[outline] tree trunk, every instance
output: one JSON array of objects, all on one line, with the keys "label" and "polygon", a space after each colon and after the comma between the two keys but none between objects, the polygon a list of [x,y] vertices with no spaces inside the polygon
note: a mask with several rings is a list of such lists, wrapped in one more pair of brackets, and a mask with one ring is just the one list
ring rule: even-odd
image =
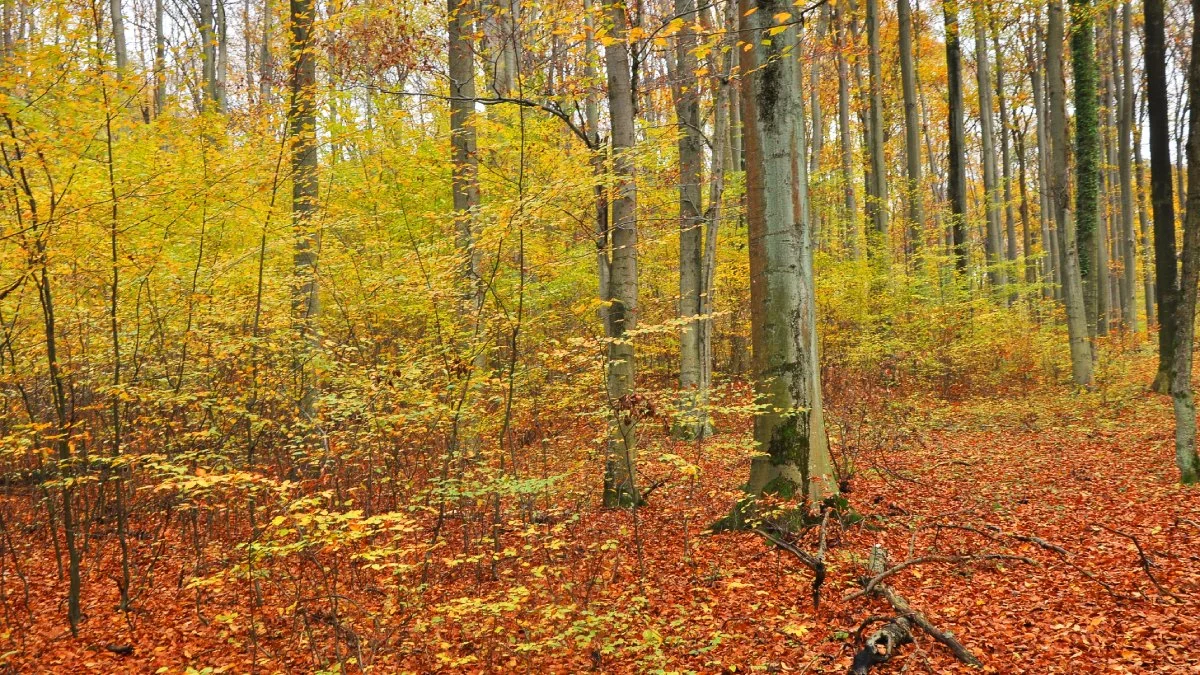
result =
[{"label": "tree trunk", "polygon": [[[827,3],[820,6],[814,39],[810,67],[810,105],[811,127],[810,159],[808,173],[815,181],[820,169],[820,156],[823,150],[825,126],[820,96],[821,62],[820,54],[821,43],[827,33],[830,16],[830,9]],[[815,212],[810,215],[814,246],[819,249],[828,245],[827,235],[824,231],[820,214]]]},{"label": "tree trunk", "polygon": [[703,438],[704,430],[700,423],[700,412],[705,404],[705,395],[701,387],[702,373],[700,314],[702,278],[701,259],[703,244],[702,194],[701,190],[703,141],[700,131],[700,94],[696,76],[695,34],[692,28],[696,17],[696,0],[675,0],[675,14],[685,20],[676,37],[675,70],[672,89],[678,129],[679,177],[679,317],[686,320],[680,335],[680,366],[679,383],[683,398],[675,432],[685,439]]},{"label": "tree trunk", "polygon": [[[1176,463],[1180,471],[1180,483],[1191,484],[1200,481],[1200,459],[1197,455],[1196,442],[1196,411],[1191,382],[1193,340],[1198,284],[1200,280],[1200,114],[1191,114],[1187,147],[1188,185],[1184,229],[1181,283],[1177,306],[1175,363],[1172,376],[1171,391],[1176,429],[1175,434]],[[1190,110],[1200,111],[1200,23],[1193,22],[1192,48],[1188,73]],[[1192,0],[1193,15],[1200,16],[1200,0]]]},{"label": "tree trunk", "polygon": [[773,24],[773,17],[794,7],[785,0],[741,0],[742,29],[753,48],[741,53],[741,72],[746,73],[742,99],[747,155],[747,215],[750,231],[751,302],[754,367],[758,378],[757,386],[768,409],[755,417],[755,437],[766,455],[754,458],[746,490],[755,495],[765,493],[806,498],[813,504],[836,492],[824,427],[818,363],[815,306],[809,226],[803,219],[807,190],[803,175],[804,141],[797,116],[800,92],[795,88],[797,60],[782,57],[795,52],[798,32],[794,25],[766,40],[766,32]]},{"label": "tree trunk", "polygon": [[911,7],[909,0],[897,0],[899,39],[899,52],[904,110],[906,172],[905,199],[908,205],[909,235],[908,254],[914,254],[919,249],[924,225],[924,219],[921,156],[920,123],[915,78],[913,51]]},{"label": "tree trunk", "polygon": [[884,149],[884,139],[882,114],[882,76],[880,58],[880,37],[879,33],[878,0],[866,0],[866,19],[868,40],[869,104],[869,135],[870,179],[872,183],[871,195],[867,203],[868,211],[871,215],[874,228],[880,239],[881,252],[886,258],[889,249],[888,234],[888,195]]},{"label": "tree trunk", "polygon": [[262,41],[259,58],[259,95],[261,104],[269,105],[272,100],[275,64],[271,44],[273,37],[273,27],[274,13],[273,0],[263,0],[263,20]]},{"label": "tree trunk", "polygon": [[634,98],[629,51],[626,43],[627,27],[624,5],[606,0],[603,7],[612,22],[611,39],[605,50],[611,129],[615,197],[612,201],[610,304],[608,314],[609,336],[617,339],[609,343],[607,361],[607,392],[612,409],[605,472],[603,503],[608,508],[636,505],[640,499],[636,481],[636,416],[634,395],[635,373],[635,355],[633,343],[620,339],[628,331],[636,328],[638,306],[636,189],[633,151],[635,143]]},{"label": "tree trunk", "polygon": [[1052,139],[1051,200],[1058,231],[1062,256],[1063,294],[1066,311],[1073,380],[1077,385],[1090,386],[1093,379],[1093,358],[1083,297],[1082,284],[1074,222],[1069,210],[1070,198],[1068,152],[1069,148],[1062,52],[1064,37],[1064,23],[1063,8],[1060,0],[1050,0],[1046,48],[1049,131]]},{"label": "tree trunk", "polygon": [[199,0],[199,31],[201,43],[202,81],[202,110],[207,111],[219,109],[216,76],[217,59],[216,48],[216,39],[214,21],[214,0]]},{"label": "tree trunk", "polygon": [[1062,299],[1062,261],[1056,227],[1050,228],[1049,220],[1052,209],[1049,175],[1051,142],[1043,83],[1043,70],[1037,55],[1041,50],[1041,28],[1035,24],[1041,17],[1036,17],[1031,39],[1027,44],[1027,57],[1037,126],[1036,131],[1039,204],[1039,218],[1043,244],[1043,258],[1046,269],[1044,281],[1050,291],[1049,298]]},{"label": "tree trunk", "polygon": [[952,241],[957,270],[961,273],[966,271],[969,257],[966,238],[966,179],[964,137],[963,101],[961,77],[961,61],[958,16],[959,10],[957,0],[944,0],[943,5],[945,28],[945,38],[949,107],[949,137],[948,150],[949,170],[947,189],[951,212]]},{"label": "tree trunk", "polygon": [[841,176],[843,192],[844,221],[852,254],[855,259],[861,258],[857,205],[854,177],[854,157],[850,123],[850,74],[846,51],[850,48],[845,12],[842,3],[834,5],[835,20],[837,27],[837,60],[839,89],[838,112],[839,135],[841,150]]},{"label": "tree trunk", "polygon": [[118,78],[124,73],[128,66],[128,62],[122,0],[109,0],[114,41],[114,48],[115,62]]},{"label": "tree trunk", "polygon": [[[1156,310],[1157,304],[1152,256],[1153,246],[1151,240],[1149,220],[1146,209],[1145,171],[1141,153],[1142,132],[1145,116],[1145,97],[1142,97],[1139,109],[1138,122],[1133,129],[1133,146],[1135,186],[1135,197],[1137,204],[1140,238],[1141,259],[1143,272],[1143,282],[1147,329],[1155,327],[1158,322]],[[1131,98],[1136,98],[1136,90]]]},{"label": "tree trunk", "polygon": [[299,409],[301,419],[309,424],[313,421],[316,392],[314,380],[307,363],[318,340],[316,322],[321,310],[316,267],[320,241],[319,229],[314,217],[318,198],[318,164],[316,126],[316,66],[312,40],[314,0],[290,0],[290,37],[293,66],[290,90],[289,134],[291,138],[292,200],[292,223],[295,245],[293,260],[295,278],[292,293],[293,314],[297,326],[299,349],[295,365],[297,380],[300,384]]},{"label": "tree trunk", "polygon": [[974,9],[977,76],[980,111],[980,129],[983,176],[984,201],[986,212],[986,225],[985,248],[988,278],[993,287],[1001,288],[1007,284],[1006,274],[1001,262],[1001,207],[998,186],[995,151],[993,91],[988,50],[987,29],[989,22],[987,8],[977,2]]},{"label": "tree trunk", "polygon": [[1149,135],[1151,204],[1153,211],[1155,262],[1155,292],[1158,301],[1159,339],[1159,362],[1158,371],[1152,387],[1156,392],[1165,393],[1169,391],[1175,357],[1177,278],[1175,239],[1175,226],[1168,118],[1168,88],[1166,76],[1166,57],[1163,0],[1144,0],[1144,46]]},{"label": "tree trunk", "polygon": [[1134,295],[1137,283],[1136,276],[1136,250],[1133,209],[1134,199],[1132,180],[1132,147],[1133,103],[1134,97],[1131,52],[1131,4],[1126,0],[1122,6],[1120,66],[1114,57],[1114,81],[1118,83],[1119,103],[1118,150],[1121,216],[1122,252],[1123,264],[1122,311],[1125,323],[1132,334],[1139,331]]},{"label": "tree trunk", "polygon": [[155,0],[155,45],[154,68],[154,106],[155,114],[161,114],[165,107],[167,94],[166,83],[165,43],[164,22],[164,0]]},{"label": "tree trunk", "polygon": [[1083,284],[1086,314],[1090,334],[1101,327],[1101,287],[1107,283],[1105,272],[1097,260],[1103,236],[1098,234],[1100,167],[1099,102],[1097,91],[1097,71],[1094,50],[1093,6],[1090,0],[1069,0],[1071,20],[1070,37],[1074,87],[1076,192],[1075,197],[1075,215],[1080,273]]},{"label": "tree trunk", "polygon": [[[1004,81],[1005,71],[999,29],[993,20],[990,30],[995,54],[996,95],[1000,121],[1001,159],[1000,177],[1002,184],[1002,194],[1004,202],[1005,228],[1007,245],[1006,250],[1006,259],[1010,269],[1016,274],[1017,249],[1014,208],[1012,189],[1010,138],[1011,131]],[[1010,303],[1016,300],[1015,292],[1009,299]],[[1026,222],[1025,227],[1027,235],[1028,227]]]}]

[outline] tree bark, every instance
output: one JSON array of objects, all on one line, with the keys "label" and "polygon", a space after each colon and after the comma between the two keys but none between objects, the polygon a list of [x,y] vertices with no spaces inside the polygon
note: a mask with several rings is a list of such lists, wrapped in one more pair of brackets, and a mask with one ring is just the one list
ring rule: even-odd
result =
[{"label": "tree bark", "polygon": [[321,311],[317,271],[320,234],[314,218],[318,199],[318,165],[316,123],[316,67],[312,32],[314,23],[315,0],[290,0],[290,38],[293,66],[290,85],[289,135],[291,139],[292,199],[291,205],[294,242],[293,268],[295,277],[292,292],[292,307],[299,340],[299,349],[295,364],[297,380],[300,384],[299,411],[302,421],[312,423],[316,395],[315,378],[307,365],[318,340],[316,323]]},{"label": "tree bark", "polygon": [[624,4],[606,0],[603,7],[612,25],[609,35],[612,39],[605,48],[612,145],[612,159],[615,193],[612,203],[610,301],[608,313],[608,332],[610,339],[607,357],[607,393],[612,409],[605,472],[603,503],[608,508],[636,505],[640,499],[636,481],[636,414],[634,396],[635,372],[635,351],[631,341],[621,339],[628,330],[636,329],[638,306],[637,247],[637,200],[633,152],[635,143],[634,98],[629,51],[626,43],[627,25]]},{"label": "tree bark", "polygon": [[1053,211],[1049,176],[1052,141],[1050,137],[1046,101],[1043,84],[1043,70],[1037,55],[1041,50],[1041,28],[1035,22],[1041,18],[1036,16],[1031,38],[1027,45],[1027,57],[1037,126],[1036,130],[1040,228],[1043,236],[1043,258],[1046,269],[1044,282],[1049,288],[1051,297],[1060,300],[1063,296],[1061,255],[1057,227],[1050,227],[1049,220]]},{"label": "tree bark", "polygon": [[1118,150],[1121,215],[1122,253],[1123,263],[1122,312],[1126,325],[1131,333],[1137,333],[1139,328],[1134,296],[1137,283],[1136,274],[1137,264],[1133,209],[1134,201],[1132,174],[1132,147],[1133,103],[1134,96],[1131,51],[1131,6],[1128,0],[1122,4],[1120,66],[1113,58],[1114,81],[1118,82],[1119,100]]},{"label": "tree bark", "polygon": [[1100,306],[1101,287],[1107,283],[1104,269],[1099,265],[1098,254],[1104,236],[1098,235],[1100,167],[1099,103],[1097,91],[1097,72],[1094,48],[1093,6],[1090,0],[1069,0],[1071,20],[1070,38],[1074,88],[1075,132],[1075,160],[1076,176],[1075,211],[1077,250],[1084,295],[1089,334],[1101,328],[1103,317]]},{"label": "tree bark", "polygon": [[1156,392],[1165,393],[1169,391],[1175,356],[1177,281],[1175,238],[1175,226],[1168,118],[1168,88],[1166,76],[1166,56],[1163,0],[1144,0],[1144,48],[1149,135],[1151,202],[1152,206],[1155,256],[1155,292],[1158,300],[1159,340],[1159,362],[1158,371],[1152,387]]},{"label": "tree bark", "polygon": [[908,215],[909,223],[907,252],[911,255],[919,251],[924,225],[924,211],[923,206],[920,125],[914,66],[911,10],[909,0],[897,0],[899,39],[899,52],[904,112],[906,173],[905,198],[908,205]]},{"label": "tree bark", "polygon": [[874,228],[880,239],[881,253],[886,257],[889,249],[888,235],[889,215],[882,112],[882,76],[880,60],[880,37],[879,33],[878,0],[866,0],[866,20],[868,40],[869,106],[869,146],[871,194],[867,202],[867,207],[872,219]]},{"label": "tree bark", "polygon": [[680,417],[675,428],[676,435],[688,439],[701,438],[706,434],[699,416],[706,402],[702,386],[702,369],[700,315],[702,280],[703,219],[701,182],[702,178],[703,142],[700,131],[700,93],[696,76],[695,33],[692,27],[696,19],[696,0],[675,0],[675,15],[684,18],[684,24],[676,34],[675,75],[672,89],[678,129],[679,177],[679,317],[687,321],[681,329],[679,383],[682,394]]},{"label": "tree bark", "polygon": [[[1196,442],[1196,408],[1191,384],[1192,358],[1197,291],[1200,280],[1200,114],[1191,114],[1187,146],[1188,186],[1183,239],[1181,284],[1177,305],[1175,362],[1172,375],[1171,392],[1176,429],[1175,434],[1176,463],[1179,470],[1181,483],[1192,484],[1200,481],[1200,459],[1197,455]],[[1200,22],[1194,22],[1191,54],[1188,73],[1189,103],[1192,111],[1200,111]],[[1193,14],[1200,16],[1200,0],[1192,0]]]},{"label": "tree bark", "polygon": [[967,211],[964,139],[963,100],[961,77],[961,60],[958,19],[959,10],[957,0],[945,0],[943,4],[949,106],[949,146],[948,150],[949,170],[947,189],[951,212],[952,239],[956,268],[961,274],[966,271],[969,258],[966,237],[966,215]]},{"label": "tree bark", "polygon": [[1001,260],[1001,207],[998,186],[995,151],[993,91],[987,40],[989,19],[987,9],[980,1],[974,7],[977,78],[980,110],[980,128],[984,199],[986,214],[985,250],[987,262],[987,272],[990,283],[997,288],[1003,288],[1007,283],[1007,276]]},{"label": "tree bark", "polygon": [[155,42],[154,71],[154,106],[155,114],[161,114],[165,107],[167,94],[166,83],[165,43],[164,22],[164,0],[155,0]]},{"label": "tree bark", "polygon": [[[1000,177],[1004,206],[1006,241],[1006,259],[1010,269],[1016,274],[1017,249],[1014,208],[1012,189],[1010,138],[1011,130],[1005,87],[1005,70],[999,28],[993,18],[991,22],[990,32],[995,54],[995,85],[1000,124],[999,134],[1001,141],[1001,166]],[[1028,242],[1028,224],[1025,222],[1026,242]],[[1010,303],[1016,300],[1015,293],[1009,296]]]},{"label": "tree bark", "polygon": [[124,73],[128,66],[128,62],[122,0],[109,0],[114,43],[114,50],[115,62],[118,78]]},{"label": "tree bark", "polygon": [[843,194],[844,219],[849,245],[853,256],[856,260],[861,257],[857,204],[854,180],[854,157],[850,123],[850,82],[849,63],[845,52],[851,47],[848,38],[847,21],[842,3],[834,5],[835,20],[837,27],[837,58],[839,93],[838,100],[838,118],[841,153],[841,175]]},{"label": "tree bark", "polygon": [[[1138,122],[1134,127],[1133,148],[1134,160],[1135,194],[1139,226],[1141,256],[1146,317],[1146,324],[1148,329],[1155,327],[1158,322],[1156,309],[1157,305],[1155,287],[1154,266],[1152,258],[1154,248],[1151,239],[1149,220],[1146,206],[1145,169],[1141,153],[1142,133],[1146,110],[1145,97],[1142,97],[1139,109]],[[1135,90],[1131,98],[1136,98]]]},{"label": "tree bark", "polygon": [[1065,80],[1063,70],[1062,50],[1064,38],[1064,23],[1063,8],[1060,0],[1050,0],[1046,48],[1046,64],[1048,88],[1048,110],[1050,137],[1055,140],[1052,145],[1051,200],[1060,240],[1062,260],[1064,302],[1066,311],[1073,380],[1079,386],[1090,386],[1093,379],[1093,358],[1084,302],[1075,227],[1069,208],[1070,200],[1068,151],[1069,147],[1066,110]]},{"label": "tree bark", "polygon": [[803,176],[804,141],[797,116],[800,93],[796,89],[798,61],[782,56],[796,52],[797,29],[793,26],[765,40],[774,16],[794,7],[788,0],[741,0],[742,31],[753,47],[741,54],[743,114],[747,154],[747,214],[750,236],[752,337],[757,386],[768,408],[755,417],[755,437],[766,454],[753,459],[747,489],[753,496],[765,493],[806,498],[814,503],[837,492],[825,435],[818,364],[815,307],[809,226],[803,219],[807,190]]}]

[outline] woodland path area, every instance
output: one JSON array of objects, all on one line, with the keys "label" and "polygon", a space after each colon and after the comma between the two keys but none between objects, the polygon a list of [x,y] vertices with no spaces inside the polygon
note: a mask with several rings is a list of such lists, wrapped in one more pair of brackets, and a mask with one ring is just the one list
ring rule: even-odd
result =
[{"label": "woodland path area", "polygon": [[[295,649],[294,632],[344,632],[343,644],[370,659],[374,672],[643,672],[647,671],[847,673],[854,648],[852,635],[866,616],[893,614],[881,600],[841,599],[859,589],[865,551],[881,542],[898,563],[912,545],[915,556],[1003,553],[1029,557],[1036,565],[1013,560],[912,565],[887,581],[941,629],[953,632],[984,664],[983,673],[1200,672],[1200,610],[1200,491],[1178,485],[1170,457],[1172,430],[1165,398],[1137,391],[1070,395],[1054,391],[953,404],[911,400],[873,415],[896,424],[856,451],[858,470],[846,495],[865,518],[861,525],[829,529],[829,577],[816,613],[808,602],[811,573],[789,555],[750,533],[703,535],[698,531],[729,510],[745,470],[743,456],[708,450],[695,481],[674,475],[638,511],[639,546],[629,511],[602,511],[595,499],[575,505],[577,518],[546,515],[509,556],[497,582],[468,565],[431,572],[429,606],[471,602],[470,598],[505,596],[509,603],[492,611],[492,625],[423,619],[392,606],[385,589],[361,578],[338,588],[342,620],[313,610],[304,622],[265,615],[253,637],[243,621],[248,590],[231,588],[205,598],[201,615],[196,590],[176,583],[193,570],[185,528],[172,526],[162,543],[145,535],[136,542],[138,561],[157,550],[155,580],[127,619],[117,610],[116,557],[110,553],[86,565],[85,623],[77,641],[64,632],[52,550],[41,539],[22,536],[21,518],[9,526],[28,585],[30,616],[8,616],[3,660],[12,671],[105,672],[247,672],[255,653],[259,672],[312,670],[314,654]],[[916,647],[908,646],[878,672],[974,672],[919,632]],[[577,642],[585,606],[603,614],[608,632]],[[23,591],[8,565],[3,592],[12,599]],[[1066,551],[1066,555],[1000,534],[1032,536]],[[748,433],[742,419],[722,419],[727,434]],[[231,556],[235,550],[214,540],[206,556]],[[669,465],[658,461],[645,473],[669,475]],[[266,597],[261,605],[278,614],[279,600]],[[625,555],[602,556],[618,542]],[[526,631],[537,621],[542,639]]]}]

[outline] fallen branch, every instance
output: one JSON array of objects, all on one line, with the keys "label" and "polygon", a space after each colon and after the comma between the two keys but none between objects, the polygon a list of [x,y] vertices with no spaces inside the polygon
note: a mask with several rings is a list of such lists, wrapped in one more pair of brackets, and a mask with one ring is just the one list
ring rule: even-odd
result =
[{"label": "fallen branch", "polygon": [[812,598],[814,610],[819,607],[820,589],[826,578],[826,568],[823,561],[824,551],[824,521],[823,519],[821,533],[822,546],[817,556],[809,555],[791,543],[777,538],[760,528],[755,528],[751,530],[778,547],[793,554],[797,558],[815,574],[812,584]]},{"label": "fallen branch", "polygon": [[1149,579],[1159,592],[1181,603],[1184,603],[1183,599],[1166,589],[1154,576],[1151,569],[1151,563],[1145,553],[1136,536],[1123,532],[1102,524],[1097,524],[1097,526],[1112,533],[1126,538],[1132,541],[1140,558],[1141,566]]},{"label": "fallen branch", "polygon": [[907,560],[881,572],[867,582],[861,590],[844,597],[843,601],[851,601],[871,594],[883,580],[905,569],[919,564],[936,563],[954,563],[961,564],[991,560],[1014,560],[1037,566],[1037,562],[1025,556],[991,553],[989,554],[965,555],[933,555]]}]

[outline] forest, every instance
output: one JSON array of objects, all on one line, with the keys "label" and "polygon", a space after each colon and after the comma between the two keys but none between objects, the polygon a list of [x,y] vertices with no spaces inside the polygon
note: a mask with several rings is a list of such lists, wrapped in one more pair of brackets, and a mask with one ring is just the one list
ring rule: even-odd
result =
[{"label": "forest", "polygon": [[580,0],[0,0],[0,673],[969,673],[1200,673],[1200,464],[1192,377],[1200,255],[1200,146],[1200,0]]}]

